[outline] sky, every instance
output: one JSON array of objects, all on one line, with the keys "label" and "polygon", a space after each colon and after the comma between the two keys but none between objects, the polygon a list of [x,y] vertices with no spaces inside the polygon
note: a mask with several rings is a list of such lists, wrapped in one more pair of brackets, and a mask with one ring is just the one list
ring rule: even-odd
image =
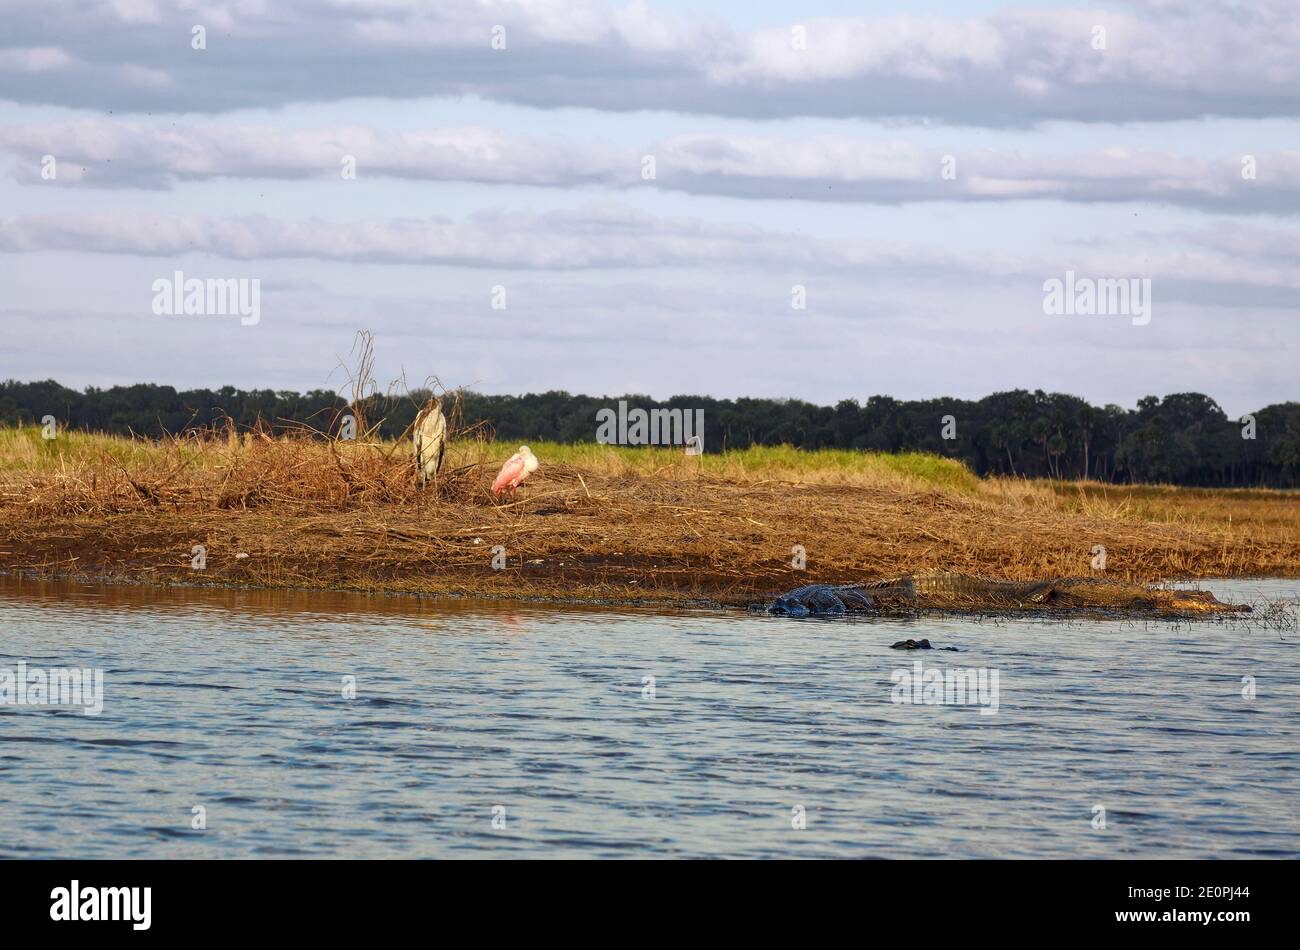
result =
[{"label": "sky", "polygon": [[[302,390],[339,387],[357,330],[374,332],[380,388],[397,379],[493,392],[795,397],[822,403],[873,396],[975,398],[1012,387],[1069,392],[1103,405],[1192,390],[1212,395],[1231,416],[1295,398],[1300,302],[1300,10],[1292,0],[1108,3],[860,3],[332,0],[0,3],[0,378],[54,379],[77,388],[141,382]],[[258,282],[258,314],[159,312],[157,287],[181,280]],[[1047,286],[1074,279],[1149,288],[1149,312],[1050,312]]]}]

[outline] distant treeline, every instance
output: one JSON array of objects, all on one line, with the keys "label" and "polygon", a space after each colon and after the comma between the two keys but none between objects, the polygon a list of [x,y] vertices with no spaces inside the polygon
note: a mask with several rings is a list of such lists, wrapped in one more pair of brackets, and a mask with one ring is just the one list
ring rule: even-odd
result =
[{"label": "distant treeline", "polygon": [[[1084,477],[1113,482],[1159,482],[1193,486],[1243,486],[1300,487],[1300,403],[1290,402],[1261,408],[1245,421],[1230,419],[1211,398],[1194,392],[1141,399],[1134,410],[1112,405],[1097,408],[1075,396],[1018,390],[991,395],[976,401],[945,398],[910,402],[874,395],[864,405],[849,399],[829,408],[795,400],[679,396],[663,402],[636,395],[596,398],[557,391],[508,397],[463,392],[464,422],[487,421],[501,440],[595,441],[599,409],[616,409],[621,398],[632,408],[703,410],[705,451],[784,443],[800,447],[930,452],[963,460],[977,473],[1066,479]],[[50,414],[62,425],[92,431],[153,436],[223,423],[229,417],[238,425],[304,423],[325,431],[350,404],[333,391],[189,390],[146,384],[78,392],[51,381],[0,383],[0,423],[35,424]],[[372,397],[362,407],[365,417],[387,438],[404,432],[427,393],[400,398]]]}]

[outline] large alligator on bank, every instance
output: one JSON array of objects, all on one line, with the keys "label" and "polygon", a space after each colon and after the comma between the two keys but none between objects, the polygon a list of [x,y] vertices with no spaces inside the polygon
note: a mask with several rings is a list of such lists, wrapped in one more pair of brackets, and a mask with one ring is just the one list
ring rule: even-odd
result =
[{"label": "large alligator on bank", "polygon": [[1250,606],[1225,604],[1206,591],[1155,588],[1105,577],[1078,577],[1026,582],[996,580],[956,573],[938,573],[883,579],[848,585],[815,584],[802,586],[781,595],[765,607],[768,614],[793,617],[828,617],[859,613],[897,613],[924,610],[975,612],[1034,612],[1085,611],[1174,616],[1251,611]]}]

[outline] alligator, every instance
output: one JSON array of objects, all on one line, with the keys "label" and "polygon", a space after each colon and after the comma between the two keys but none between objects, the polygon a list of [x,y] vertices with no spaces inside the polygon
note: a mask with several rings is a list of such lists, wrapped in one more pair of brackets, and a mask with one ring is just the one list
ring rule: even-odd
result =
[{"label": "alligator", "polygon": [[996,580],[958,573],[938,573],[882,579],[844,585],[810,584],[786,592],[764,607],[768,614],[792,617],[827,617],[858,613],[893,613],[923,610],[978,612],[1008,612],[1103,611],[1115,613],[1176,616],[1251,611],[1249,606],[1222,603],[1207,591],[1155,588],[1116,579],[1100,577],[1072,577],[1050,580],[1023,582]]}]

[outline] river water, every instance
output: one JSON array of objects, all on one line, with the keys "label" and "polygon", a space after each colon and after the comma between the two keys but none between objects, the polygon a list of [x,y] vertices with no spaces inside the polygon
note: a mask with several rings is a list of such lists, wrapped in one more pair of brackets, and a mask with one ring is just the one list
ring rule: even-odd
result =
[{"label": "river water", "polygon": [[[0,857],[607,857],[1297,857],[1300,849],[1300,633],[1247,620],[1196,623],[958,619],[801,621],[720,611],[656,612],[290,592],[104,587],[0,578],[0,673],[73,667],[103,670],[101,713],[65,705],[0,704]],[[984,681],[959,703],[929,703],[901,677],[920,676],[970,669]],[[1300,581],[1249,580],[1205,584],[1223,599],[1257,603],[1300,599]],[[960,651],[892,651],[889,644],[910,636]]]}]

